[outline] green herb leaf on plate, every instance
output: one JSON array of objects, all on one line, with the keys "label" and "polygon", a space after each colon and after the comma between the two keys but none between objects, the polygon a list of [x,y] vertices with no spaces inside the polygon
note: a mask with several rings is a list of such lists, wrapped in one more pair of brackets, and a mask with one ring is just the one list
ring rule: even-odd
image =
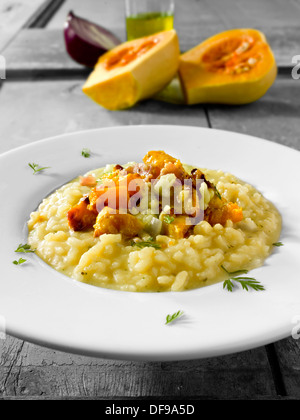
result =
[{"label": "green herb leaf on plate", "polygon": [[20,253],[33,253],[36,251],[31,249],[30,245],[26,244],[22,245],[23,244],[19,244],[18,248],[15,251],[15,252]]},{"label": "green herb leaf on plate", "polygon": [[28,260],[21,258],[18,260],[13,261],[13,264],[18,265],[20,265],[26,262]]},{"label": "green herb leaf on plate", "polygon": [[28,163],[28,166],[33,170],[33,174],[35,174],[42,171],[46,169],[48,169],[51,167],[41,167],[37,164],[33,163]]},{"label": "green herb leaf on plate", "polygon": [[88,158],[91,156],[91,152],[90,149],[86,148],[83,148],[81,154],[83,157]]},{"label": "green herb leaf on plate", "polygon": [[232,272],[228,272],[222,264],[221,267],[229,276],[229,279],[225,280],[223,283],[223,289],[227,289],[227,291],[232,292],[235,286],[234,283],[235,282],[239,283],[242,287],[243,290],[249,291],[249,289],[252,289],[256,291],[264,291],[265,289],[263,285],[258,281],[254,278],[250,277],[239,276],[242,274],[246,274],[249,272],[246,270],[239,270]]},{"label": "green herb leaf on plate", "polygon": [[166,317],[166,321],[165,323],[166,325],[169,324],[182,316],[184,313],[184,312],[180,310],[171,315],[167,315]]}]

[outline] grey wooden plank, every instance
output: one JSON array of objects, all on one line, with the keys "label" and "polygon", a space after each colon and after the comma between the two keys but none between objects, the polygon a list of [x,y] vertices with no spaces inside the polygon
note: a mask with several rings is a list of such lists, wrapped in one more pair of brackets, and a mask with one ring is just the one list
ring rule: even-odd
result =
[{"label": "grey wooden plank", "polygon": [[[130,398],[146,397],[201,398],[223,399],[232,398],[251,398],[267,396],[275,399],[276,395],[268,362],[264,348],[227,356],[202,360],[198,360],[175,362],[131,362],[97,359],[67,354],[50,350],[8,337],[2,344],[2,356],[0,360],[0,396],[5,397],[71,397]],[[242,382],[243,386],[236,386]]]},{"label": "grey wooden plank", "polygon": [[208,7],[221,17],[225,25],[233,25],[238,23],[240,27],[250,27],[253,22],[260,28],[264,28],[276,26],[279,27],[286,27],[287,23],[296,27],[298,24],[299,15],[300,11],[299,6],[294,0],[251,0],[250,2],[247,0],[228,0],[224,1],[212,0],[203,0],[204,3],[208,5]]},{"label": "grey wooden plank", "polygon": [[300,343],[299,338],[294,338],[290,338],[279,342],[275,344],[276,349],[277,351],[283,379],[287,393],[288,395],[298,399],[300,398]]},{"label": "grey wooden plank", "polygon": [[[182,51],[194,46],[207,37],[223,29],[223,25],[219,17],[215,12],[210,10],[204,3],[198,0],[175,0],[175,19],[174,26],[178,33],[180,40]],[[92,0],[86,0],[84,3],[80,0],[67,0],[64,4],[53,17],[46,27],[48,29],[61,29],[68,13],[71,9],[76,14],[110,29],[118,35],[122,41],[126,41],[125,6],[124,8],[125,0],[114,0],[111,3],[106,0],[100,0],[96,3]]]},{"label": "grey wooden plank", "polygon": [[[88,358],[62,353],[32,345],[8,336],[5,341],[0,341],[1,350],[0,365],[0,395],[9,397],[52,396],[60,397],[89,396],[115,397],[158,396],[165,395],[181,397],[186,396],[204,396],[216,398],[234,396],[276,395],[275,389],[266,353],[264,348],[216,359],[173,363],[141,363],[112,361]],[[92,102],[81,93],[82,80],[60,81],[49,81],[5,82],[0,93],[0,115],[1,137],[0,152],[45,137],[76,130],[124,124],[175,124],[208,126],[202,105],[190,108],[147,101],[128,111],[112,112],[104,110]],[[243,388],[235,385],[242,382]]]},{"label": "grey wooden plank", "polygon": [[45,5],[49,3],[50,0],[22,0],[18,1],[10,0],[2,0],[0,6],[0,51],[4,49],[12,38],[18,33],[20,29],[24,27],[29,20],[35,15],[39,13]]},{"label": "grey wooden plank", "polygon": [[31,73],[39,71],[43,74],[47,71],[52,71],[56,70],[65,72],[68,70],[81,70],[82,66],[70,58],[66,51],[63,30],[26,29],[20,32],[16,38],[3,53],[6,60],[7,79],[14,72],[19,72],[21,76],[24,72]]},{"label": "grey wooden plank", "polygon": [[[291,58],[298,52],[298,29],[300,14],[299,6],[292,0],[280,1],[282,0],[254,0],[250,2],[245,0],[228,0],[224,3],[217,0],[205,0],[201,1],[195,0],[175,0],[175,28],[179,35],[182,52],[196,46],[205,39],[219,32],[238,27],[251,27],[259,29],[265,33],[274,52],[279,66],[291,66]],[[95,3],[93,0],[87,0],[83,3],[79,0],[67,0],[47,25],[47,29],[62,29],[67,14],[71,9],[79,15],[103,25],[117,34],[121,40],[125,40],[124,0],[116,0],[112,3],[102,0]]]},{"label": "grey wooden plank", "polygon": [[[300,150],[300,85],[295,80],[278,77],[275,83],[266,95],[255,103],[245,106],[220,106],[212,105],[207,107],[210,121],[210,125],[214,128],[239,132],[260,137]],[[300,349],[299,342],[291,338],[275,343],[281,379],[283,385],[289,397],[299,398],[300,394]]]},{"label": "grey wooden plank", "polygon": [[229,130],[265,138],[278,143],[300,150],[300,85],[297,80],[292,79],[279,76],[266,95],[254,103],[244,106],[220,106],[214,105],[208,106],[210,120],[213,128]]},{"label": "grey wooden plank", "polygon": [[[233,26],[238,27],[252,27],[254,23],[261,27],[276,26],[284,26],[288,23],[296,26],[299,15],[299,7],[294,0],[253,0],[228,0],[224,1],[216,0],[179,0],[175,0],[175,19],[179,22],[197,22],[201,23],[208,20],[208,23],[217,22],[228,29]],[[93,0],[86,0],[83,2],[80,0],[67,0],[48,24],[47,28],[61,28],[68,12],[72,10],[79,15],[87,19],[92,19],[100,24],[105,23],[111,27],[116,27],[116,21],[125,26],[124,15],[125,11],[124,4],[124,0],[99,0],[96,2]],[[190,27],[191,31],[198,29]]]},{"label": "grey wooden plank", "polygon": [[205,114],[201,106],[191,109],[186,107],[160,103],[152,100],[146,101],[129,110],[115,112],[107,111],[89,99],[81,90],[84,80],[62,80],[14,82],[5,82],[0,93],[0,122],[1,132],[0,153],[10,149],[42,138],[80,130],[123,125],[156,124],[176,124],[202,126],[207,126]]},{"label": "grey wooden plank", "polygon": [[[87,73],[84,67],[77,63],[67,54],[62,30],[54,29],[45,30],[43,29],[24,29],[18,35],[3,52],[6,61],[7,77],[10,75],[14,76],[17,74],[22,75],[39,73],[45,77],[51,73],[59,75],[69,72],[80,72],[83,74]],[[271,34],[270,41],[274,52],[278,67],[283,68],[292,68],[292,56],[297,53],[298,35],[291,27],[284,30],[275,28]],[[207,35],[205,28],[201,25],[201,31],[197,31],[197,38],[191,39],[187,30],[182,26],[183,35],[181,45],[188,49],[203,40]]]},{"label": "grey wooden plank", "polygon": [[77,15],[93,21],[114,31],[123,28],[123,35],[125,38],[125,22],[124,18],[125,10],[125,4],[124,0],[85,0],[84,2],[81,0],[66,0],[62,6],[53,17],[47,25],[47,29],[59,29],[63,28],[66,17],[71,10]]},{"label": "grey wooden plank", "polygon": [[265,34],[274,52],[278,65],[291,66],[292,57],[297,54],[299,42],[299,26],[300,10],[299,5],[292,0],[253,0],[250,2],[246,0],[228,0],[221,2],[214,0],[203,0],[207,7],[213,11],[219,16],[223,26],[223,30],[239,27],[248,27],[260,30]]}]

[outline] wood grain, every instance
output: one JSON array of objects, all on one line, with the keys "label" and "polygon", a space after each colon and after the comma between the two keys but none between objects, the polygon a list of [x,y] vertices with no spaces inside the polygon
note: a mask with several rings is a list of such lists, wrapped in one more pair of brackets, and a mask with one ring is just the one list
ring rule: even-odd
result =
[{"label": "wood grain", "polygon": [[213,128],[225,129],[252,135],[270,140],[300,150],[300,137],[299,133],[300,125],[300,82],[291,78],[283,77],[278,77],[274,84],[264,97],[254,103],[244,106],[218,106],[212,105],[208,107],[211,124]]},{"label": "wood grain", "polygon": [[[99,397],[103,398],[130,397],[156,397],[160,396],[178,398],[188,397],[217,398],[237,398],[259,396],[269,396],[276,397],[272,376],[265,350],[263,348],[234,355],[209,359],[178,362],[151,363],[141,362],[125,362],[90,358],[57,352],[36,346],[8,337],[3,344],[0,368],[0,395],[7,396],[31,397],[35,396],[52,397]],[[243,382],[243,386],[237,386]]]},{"label": "wood grain", "polygon": [[275,344],[276,349],[281,370],[284,384],[287,392],[287,395],[291,395],[295,398],[300,398],[300,343],[299,339],[290,338],[282,341]]},{"label": "wood grain", "polygon": [[[185,51],[197,45],[205,39],[221,31],[240,26],[255,27],[265,32],[275,55],[277,63],[280,68],[292,68],[292,56],[298,53],[299,38],[297,28],[300,13],[298,8],[291,1],[288,7],[283,7],[279,1],[279,12],[270,7],[264,2],[255,2],[254,6],[250,8],[250,13],[247,12],[246,3],[230,0],[230,5],[223,6],[226,2],[187,0],[176,3],[176,15],[175,24],[179,37],[182,51]],[[89,0],[84,2],[73,0],[67,0],[47,25],[46,30],[36,29],[23,30],[3,53],[7,62],[7,74],[29,74],[35,74],[52,75],[64,70],[77,72],[81,69],[84,75],[86,70],[70,58],[66,51],[63,35],[63,25],[69,10],[75,10],[79,15],[99,23],[111,30],[122,40],[126,39],[125,30],[124,5],[123,0],[114,0],[116,8],[109,7],[108,3],[104,0],[96,2]],[[265,13],[270,9],[267,19]]]},{"label": "wood grain", "polygon": [[177,106],[169,104],[164,104],[162,113],[162,103],[150,100],[146,101],[131,109],[117,112],[110,112],[100,107],[83,94],[81,88],[85,80],[63,80],[12,82],[6,82],[2,87],[0,98],[0,116],[1,138],[6,140],[0,143],[0,153],[18,146],[47,137],[80,130],[125,125],[156,124],[176,124],[180,121],[181,125],[208,126],[202,106],[197,106],[192,109],[182,106]]},{"label": "wood grain", "polygon": [[[268,139],[300,150],[300,83],[290,77],[291,57],[299,52],[299,30],[300,0],[227,0],[223,2],[216,0],[176,0],[176,13],[175,26],[180,37],[182,51],[188,49],[215,33],[234,27],[255,27],[265,32],[276,56],[278,65],[286,70],[285,77],[279,76],[270,91],[256,103],[241,107],[219,106],[215,105],[186,107],[151,101],[146,101],[129,110],[118,112],[110,112],[99,107],[82,94],[81,89],[87,70],[72,61],[66,54],[62,34],[62,26],[69,10],[108,27],[125,41],[125,28],[123,0],[66,0],[49,22],[47,15],[35,21],[41,10],[52,0],[2,0],[0,7],[0,51],[6,47],[3,53],[7,61],[8,79],[0,85],[0,122],[1,132],[0,153],[42,138],[85,129],[132,124],[175,124],[210,127],[240,132]],[[34,345],[9,336],[4,340],[0,340],[0,399],[60,398],[65,399],[167,397],[177,398],[190,397],[201,399],[300,399],[300,341],[292,338],[250,351],[212,359],[164,363],[125,362],[90,358],[63,353]],[[22,29],[31,22],[46,29]]]},{"label": "wood grain", "polygon": [[[233,395],[237,398],[248,396],[276,396],[276,389],[267,355],[264,348],[225,357],[198,361],[171,363],[135,363],[100,360],[65,354],[42,348],[9,337],[2,345],[0,376],[0,394],[11,396],[47,396],[66,397],[85,396],[122,397],[171,395],[176,397],[193,396],[228,398]],[[64,81],[54,81],[33,81],[7,83],[3,86],[0,98],[0,104],[6,103],[0,114],[1,133],[6,142],[1,143],[1,152],[40,138],[81,129],[128,124],[164,123],[175,124],[180,120],[182,124],[207,126],[204,110],[201,106],[185,107],[163,104],[164,110],[162,114],[162,105],[153,101],[147,101],[128,111],[110,112],[102,109],[93,103],[81,93],[82,80]],[[254,109],[250,107],[233,108],[211,107],[208,111],[211,123],[219,128],[233,129],[255,135],[256,124],[252,123]],[[277,98],[277,108],[279,99],[284,102],[286,98],[279,95],[283,86],[289,99],[288,89],[293,89],[293,82],[283,79],[275,86],[273,96]],[[261,104],[257,103],[256,108],[267,109],[262,113],[265,120],[270,99],[267,95]],[[238,112],[243,112],[243,124],[239,124]],[[283,134],[284,128],[277,130],[277,136]],[[285,120],[283,116],[277,127]],[[244,387],[235,387],[242,382]],[[282,143],[287,141],[280,137]]]},{"label": "wood grain", "polygon": [[[247,134],[256,136],[300,150],[300,83],[290,78],[282,77],[278,77],[274,85],[265,96],[255,103],[245,106],[235,107],[210,105],[207,109],[209,121],[212,128],[223,129]],[[278,388],[287,395],[294,398],[299,398],[300,394],[300,348],[299,341],[291,338],[279,342],[274,345],[273,359],[276,359],[273,364],[274,376],[276,377]],[[280,168],[280,161],[277,166]],[[268,159],[272,159],[271,155]]]},{"label": "wood grain", "polygon": [[14,38],[21,28],[23,28],[30,20],[34,15],[38,14],[42,11],[44,6],[52,0],[23,0],[19,1],[9,0],[1,0],[0,9],[0,53],[5,47],[9,42]]}]

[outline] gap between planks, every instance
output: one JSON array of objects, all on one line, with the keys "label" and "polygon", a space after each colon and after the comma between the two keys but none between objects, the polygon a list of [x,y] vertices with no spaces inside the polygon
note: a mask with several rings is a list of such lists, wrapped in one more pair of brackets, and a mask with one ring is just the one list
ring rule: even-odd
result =
[{"label": "gap between planks", "polygon": [[[46,70],[38,69],[15,69],[7,70],[6,75],[6,82],[12,81],[16,81],[41,80],[49,81],[54,80],[64,80],[72,78],[80,78],[84,79],[91,73],[92,69],[83,67],[84,68],[70,69],[44,69]],[[291,72],[292,68],[288,67],[279,67],[278,70],[278,77],[291,78]]]},{"label": "gap between planks", "polygon": [[31,18],[27,23],[25,27],[29,29],[36,28],[42,28],[46,27],[46,26],[52,18],[65,2],[65,0],[48,0],[43,6],[43,8],[34,15]]}]

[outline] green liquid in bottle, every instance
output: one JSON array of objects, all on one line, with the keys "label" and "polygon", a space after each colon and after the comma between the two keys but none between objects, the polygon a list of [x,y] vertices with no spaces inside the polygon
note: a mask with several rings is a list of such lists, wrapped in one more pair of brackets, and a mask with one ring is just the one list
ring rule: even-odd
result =
[{"label": "green liquid in bottle", "polygon": [[155,12],[150,13],[144,13],[130,16],[126,18],[127,36],[127,41],[153,34],[159,32],[173,29],[174,19],[174,15],[169,13]]}]

